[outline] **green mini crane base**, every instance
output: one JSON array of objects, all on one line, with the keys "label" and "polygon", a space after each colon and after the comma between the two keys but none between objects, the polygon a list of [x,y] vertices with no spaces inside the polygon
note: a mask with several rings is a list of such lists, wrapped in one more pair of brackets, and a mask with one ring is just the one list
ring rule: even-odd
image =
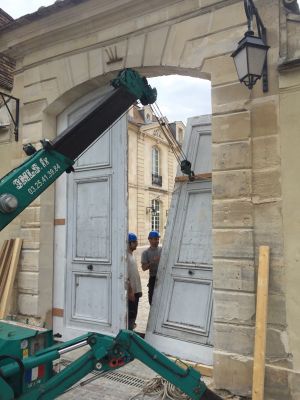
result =
[{"label": "green mini crane base", "polygon": [[[33,355],[22,359],[16,356],[1,354],[0,359],[0,400],[47,400],[54,399],[93,370],[105,372],[117,369],[134,360],[138,359],[180,389],[192,399],[213,400],[222,400],[218,396],[208,389],[202,380],[199,372],[190,367],[182,368],[155,349],[132,331],[121,330],[115,338],[95,333],[89,333],[76,339],[60,344],[54,345],[39,351]],[[61,355],[80,347],[89,345],[90,349],[60,372],[56,374],[52,373],[44,380],[36,374],[36,380],[29,386],[27,376],[32,377],[31,371],[42,366],[44,371],[55,360],[59,359]],[[6,348],[12,347],[11,344],[18,335],[18,329],[25,330],[15,326],[13,336],[11,333],[13,328],[7,329],[5,322],[0,322],[0,343],[4,343]],[[15,353],[18,349],[12,348],[11,353]],[[8,336],[3,335],[3,329]],[[14,347],[18,347],[17,341]]]}]

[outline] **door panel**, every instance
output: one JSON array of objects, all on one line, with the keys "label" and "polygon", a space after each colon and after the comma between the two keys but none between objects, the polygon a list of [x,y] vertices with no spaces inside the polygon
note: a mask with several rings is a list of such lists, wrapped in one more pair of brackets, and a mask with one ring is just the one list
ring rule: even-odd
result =
[{"label": "door panel", "polygon": [[204,334],[208,337],[209,325],[209,312],[210,308],[209,305],[211,298],[211,283],[205,280],[182,278],[178,275],[173,277],[173,286],[171,292],[169,311],[165,320],[164,325],[171,328],[173,324],[173,328],[185,327],[189,327],[190,332],[194,331],[196,333]]},{"label": "door panel", "polygon": [[179,237],[178,247],[179,251],[178,262],[187,263],[194,263],[211,265],[212,261],[211,244],[211,215],[206,211],[211,209],[211,189],[210,185],[198,183],[198,186],[196,183],[192,185],[187,185],[187,189],[183,190],[184,194],[179,202],[179,207],[182,217],[181,226],[176,227],[181,234]]},{"label": "door panel", "polygon": [[[212,207],[211,180],[201,181],[194,180],[176,184],[171,204],[163,247],[149,320],[146,335],[146,339],[160,350],[168,354],[203,363],[212,364],[212,321],[213,299],[212,268]],[[211,172],[211,148],[210,119],[206,117],[190,119],[185,138],[185,152],[192,163],[195,174]]]},{"label": "door panel", "polygon": [[107,167],[111,166],[111,149],[112,151],[111,143],[112,137],[111,130],[110,128],[109,134],[105,135],[95,144],[90,147],[87,152],[82,155],[78,160],[77,164],[78,170],[86,167],[89,169],[94,168]]},{"label": "door panel", "polygon": [[73,303],[72,320],[77,320],[81,321],[85,320],[91,322],[96,322],[109,325],[111,321],[110,318],[111,313],[110,308],[109,298],[111,283],[110,275],[104,274],[86,274],[74,272],[72,278],[73,282],[72,286],[74,299]]},{"label": "door panel", "polygon": [[87,180],[83,179],[76,179],[74,186],[75,192],[74,197],[74,212],[76,216],[76,223],[74,226],[73,238],[75,239],[73,243],[74,254],[74,258],[79,259],[89,258],[92,259],[98,259],[102,261],[111,262],[111,257],[110,244],[111,236],[106,234],[111,231],[110,227],[111,221],[111,212],[110,207],[111,201],[110,197],[111,187],[111,181],[109,177],[102,177]]}]

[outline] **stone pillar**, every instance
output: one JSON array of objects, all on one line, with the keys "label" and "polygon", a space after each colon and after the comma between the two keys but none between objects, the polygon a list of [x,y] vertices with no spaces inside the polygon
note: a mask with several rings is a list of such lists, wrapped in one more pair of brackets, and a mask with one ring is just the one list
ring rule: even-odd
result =
[{"label": "stone pillar", "polygon": [[[212,129],[213,151],[213,225],[214,307],[214,379],[217,387],[224,388],[241,395],[251,395],[256,301],[256,274],[258,262],[258,249],[260,245],[269,245],[271,250],[266,364],[265,399],[276,399],[289,398],[290,392],[287,369],[291,367],[286,328],[285,277],[285,262],[283,254],[280,133],[278,126],[279,107],[278,94],[278,75],[276,69],[275,57],[278,47],[278,36],[270,40],[269,68],[270,90],[264,95],[259,81],[251,92],[243,85],[236,81],[236,73],[232,62],[228,56],[217,57],[210,65],[212,76],[212,96],[213,108]],[[269,26],[278,22],[278,10],[260,2],[260,13],[265,23]],[[220,70],[225,72],[221,77]]]}]

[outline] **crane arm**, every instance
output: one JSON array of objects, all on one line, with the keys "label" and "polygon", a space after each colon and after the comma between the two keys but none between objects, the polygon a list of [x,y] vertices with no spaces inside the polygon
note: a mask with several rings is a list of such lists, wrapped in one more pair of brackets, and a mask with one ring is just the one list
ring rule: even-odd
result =
[{"label": "crane arm", "polygon": [[150,87],[145,77],[141,77],[135,70],[125,69],[111,82],[111,91],[97,102],[81,119],[69,127],[53,140],[41,140],[43,148],[37,152],[32,145],[25,146],[25,151],[30,157],[0,180],[0,231],[52,184],[63,172],[70,172],[75,161],[96,139],[100,138],[103,134],[135,101],[140,100],[144,105],[156,101],[156,90]]},{"label": "crane arm", "polygon": [[[15,398],[22,400],[50,400],[54,399],[93,370],[104,372],[117,369],[132,361],[136,358],[160,375],[194,400],[221,400],[221,398],[207,388],[205,384],[201,379],[201,374],[196,370],[188,366],[184,368],[169,359],[132,331],[121,330],[115,338],[97,333],[90,333],[68,342],[52,346],[18,362],[14,360],[0,368],[0,400],[11,400]],[[75,360],[64,369],[43,383],[28,389],[19,396],[15,397],[9,382],[16,381],[23,381],[23,375],[27,370],[57,359],[63,354],[85,345],[89,345],[90,349],[79,358]]]}]

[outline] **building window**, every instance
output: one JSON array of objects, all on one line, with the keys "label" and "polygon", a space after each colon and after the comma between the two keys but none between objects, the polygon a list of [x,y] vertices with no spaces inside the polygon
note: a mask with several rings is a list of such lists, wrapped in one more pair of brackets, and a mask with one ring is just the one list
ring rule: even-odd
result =
[{"label": "building window", "polygon": [[155,230],[159,232],[160,228],[160,205],[159,200],[154,199],[151,203],[153,212],[152,210],[151,223],[151,230]]},{"label": "building window", "polygon": [[158,148],[157,147],[153,147],[152,150],[152,184],[160,186],[162,186],[162,177],[160,174],[160,153]]},{"label": "building window", "polygon": [[155,175],[159,175],[159,152],[158,148],[154,147],[152,149],[152,174]]}]

